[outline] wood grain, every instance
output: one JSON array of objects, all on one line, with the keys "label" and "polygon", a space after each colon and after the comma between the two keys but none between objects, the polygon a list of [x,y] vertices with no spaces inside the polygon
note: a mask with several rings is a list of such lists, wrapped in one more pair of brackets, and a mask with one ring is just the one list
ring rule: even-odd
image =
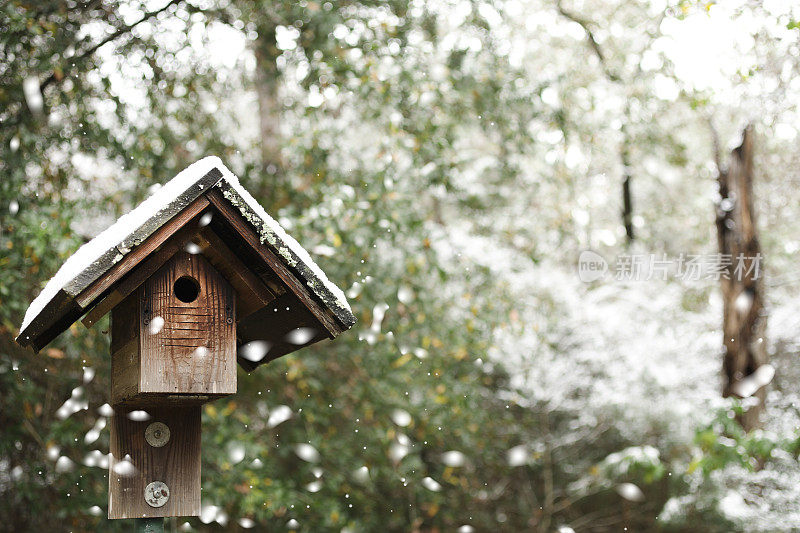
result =
[{"label": "wood grain", "polygon": [[[142,393],[216,394],[232,394],[236,392],[236,324],[235,293],[232,287],[202,256],[179,252],[140,287],[139,316],[141,370],[139,386]],[[177,298],[173,289],[175,281],[183,276],[188,276],[199,282],[200,290],[196,300],[187,304]],[[153,330],[153,321],[158,317],[163,318],[163,327]]]},{"label": "wood grain", "polygon": [[[148,420],[141,421],[131,420],[130,409],[116,408],[110,424],[109,498],[108,519],[178,516],[199,516],[201,508],[201,425],[200,406],[179,407],[156,406],[147,410]],[[163,507],[154,508],[146,503],[144,497],[145,486],[154,481],[162,481],[168,486],[170,493],[169,499]],[[145,430],[149,424],[157,421],[166,424],[170,431],[169,441],[163,447],[151,447],[145,439]]]},{"label": "wood grain", "polygon": [[139,307],[137,294],[132,294],[112,310],[111,331],[111,403],[115,405],[139,393],[139,380],[140,376],[139,367],[139,324],[138,315]]},{"label": "wood grain", "polygon": [[[148,278],[176,253],[184,248],[201,229],[199,222],[206,210],[196,215],[172,235],[139,264],[135,266],[111,288],[114,289],[91,308],[88,314],[83,318],[82,323],[87,327],[91,327],[124,299],[133,292]],[[195,202],[201,201],[208,202],[202,196]]]},{"label": "wood grain", "polygon": [[[149,218],[138,227],[125,236],[121,243],[109,249],[62,287],[20,335],[17,340],[23,346],[31,345],[37,352],[56,337],[84,314],[88,308],[112,286],[114,282],[104,279],[111,269],[117,271],[112,275],[123,275],[126,268],[125,264],[137,264],[139,259],[125,261],[125,254],[134,252],[142,246],[155,247],[166,238],[162,229],[170,225],[170,221],[178,217],[184,217],[197,207],[192,205],[208,188],[212,187],[223,178],[220,169],[212,168],[209,172],[200,178],[190,187],[181,193],[169,204]],[[140,258],[147,256],[146,251]],[[178,222],[175,227],[183,225]]]},{"label": "wood grain", "polygon": [[217,190],[211,190],[205,194],[209,200],[225,219],[280,279],[300,301],[312,313],[328,332],[332,339],[343,331],[334,317],[321,306],[306,287],[288,268],[283,261],[264,245],[262,244],[256,231]]},{"label": "wood grain", "polygon": [[112,354],[111,387],[111,401],[112,405],[117,405],[134,398],[139,393],[140,371],[139,340],[135,338]]},{"label": "wood grain", "polygon": [[194,240],[202,249],[203,255],[235,289],[237,294],[237,321],[270,304],[277,297],[272,290],[249,269],[211,228],[206,226]]},{"label": "wood grain", "polygon": [[95,281],[75,297],[75,301],[83,308],[87,307],[104,293],[109,288],[137,265],[143,261],[170,237],[192,219],[208,207],[209,203],[205,196],[201,195],[171,219],[152,233],[146,240],[136,247]]}]

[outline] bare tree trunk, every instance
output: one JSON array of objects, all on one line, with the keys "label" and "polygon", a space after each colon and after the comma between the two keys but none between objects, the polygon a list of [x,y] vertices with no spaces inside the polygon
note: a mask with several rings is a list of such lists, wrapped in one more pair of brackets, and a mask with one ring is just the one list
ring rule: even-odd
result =
[{"label": "bare tree trunk", "polygon": [[[623,135],[620,157],[623,166],[622,197],[623,205],[622,220],[626,233],[626,242],[629,246],[635,237],[633,218],[632,170],[630,160],[631,137],[626,130],[625,125],[630,123],[630,108],[626,107],[622,131]],[[580,25],[586,34],[587,42],[599,61],[605,75],[608,80],[622,88],[627,86],[626,81],[609,63],[605,54],[592,28],[594,25],[590,18],[585,18],[565,8],[561,0],[556,0],[556,9],[563,17]]]},{"label": "bare tree trunk", "polygon": [[742,145],[732,151],[729,168],[718,172],[719,202],[717,206],[716,221],[719,249],[725,268],[721,281],[723,301],[723,340],[724,352],[723,371],[724,375],[723,396],[756,397],[760,403],[747,411],[739,420],[743,428],[748,431],[760,426],[760,416],[764,409],[766,384],[772,376],[771,367],[759,368],[767,364],[766,344],[764,337],[766,326],[766,315],[764,311],[761,254],[755,223],[753,193],[753,134],[751,126],[744,130]]},{"label": "bare tree trunk", "polygon": [[280,53],[276,43],[276,28],[274,24],[267,23],[260,27],[254,49],[256,60],[255,85],[258,99],[258,105],[262,171],[263,179],[259,192],[260,196],[275,208],[280,202],[279,194],[280,188],[279,180],[283,164],[281,153],[281,137],[280,130],[281,106],[278,94],[280,74],[277,67],[277,59]]},{"label": "bare tree trunk", "polygon": [[[626,242],[629,246],[635,238],[633,220],[632,180],[629,149],[631,141],[625,126],[630,120],[628,107],[626,107],[625,116],[625,122],[622,129],[623,137],[620,153],[621,162],[623,167],[622,196],[623,204],[622,219],[626,234]],[[564,8],[561,0],[556,0],[556,7],[559,13],[566,18],[580,25],[586,34],[587,41],[601,65],[606,79],[621,86],[623,81],[619,74],[610,68],[602,49],[591,27],[591,22]]]},{"label": "bare tree trunk", "polygon": [[632,178],[631,174],[628,147],[628,140],[626,135],[625,144],[621,152],[621,160],[623,167],[623,177],[622,188],[623,208],[622,217],[626,233],[627,243],[630,244],[634,239],[633,212],[631,185]]}]

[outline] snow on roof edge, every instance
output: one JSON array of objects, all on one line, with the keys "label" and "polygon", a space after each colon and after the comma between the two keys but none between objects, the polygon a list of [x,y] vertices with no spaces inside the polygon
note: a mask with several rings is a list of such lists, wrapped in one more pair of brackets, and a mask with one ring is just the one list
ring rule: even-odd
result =
[{"label": "snow on roof edge", "polygon": [[[230,186],[232,190],[222,190],[223,194],[258,231],[262,243],[266,242],[293,268],[299,271],[309,287],[336,315],[347,327],[353,325],[355,321],[351,308],[342,290],[328,279],[327,276],[313,260],[305,249],[275,221],[240,183],[234,175],[225,169],[223,173],[223,180],[217,183],[218,188],[225,182]],[[264,223],[260,227],[249,211]],[[238,201],[235,196],[241,198],[245,205]],[[336,312],[337,308],[345,313]],[[318,280],[322,285],[317,284]]]},{"label": "snow on roof edge", "polygon": [[[225,180],[246,205],[263,223],[263,227],[258,227],[243,210],[244,206],[236,206],[256,228],[262,237],[262,242],[266,239],[294,267],[298,266],[297,261],[306,266],[308,271],[301,272],[309,287],[348,327],[355,321],[343,291],[333,284],[311,258],[305,249],[276,222],[241,184],[236,176],[224,165],[219,157],[207,156],[187,167],[132,210],[122,216],[110,226],[80,248],[68,258],[28,307],[21,326],[19,336],[23,335],[33,322],[60,291],[79,278],[84,271],[123,242],[133,233],[144,226],[148,221],[166,208],[192,186],[215,168],[221,172],[222,177],[217,183]],[[276,243],[276,237],[279,244],[285,245],[291,253],[284,253]],[[120,249],[119,259],[128,251]]]},{"label": "snow on roof edge", "polygon": [[[218,157],[210,156],[195,162],[179,173],[136,207],[115,221],[111,226],[83,245],[68,258],[29,306],[25,314],[20,330],[20,336],[37,316],[43,311],[45,307],[58,293],[61,289],[78,276],[105,253],[122,243],[128,235],[140,227],[149,219],[163,209],[173,200],[200,178],[217,166],[224,166]],[[126,228],[131,228],[130,231],[122,231]]]}]

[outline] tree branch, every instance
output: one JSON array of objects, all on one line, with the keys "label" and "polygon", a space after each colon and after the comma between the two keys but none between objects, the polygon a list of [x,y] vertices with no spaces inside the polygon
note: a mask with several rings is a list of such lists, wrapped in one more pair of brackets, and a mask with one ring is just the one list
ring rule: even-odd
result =
[{"label": "tree branch", "polygon": [[609,68],[604,54],[590,26],[590,21],[582,18],[566,10],[563,6],[561,0],[557,0],[556,5],[558,12],[567,19],[580,25],[586,34],[588,43],[600,61],[604,73],[608,79],[614,82],[618,82],[622,79]]},{"label": "tree branch", "polygon": [[[87,58],[94,54],[98,49],[107,44],[130,32],[133,28],[165,11],[171,7],[185,1],[183,0],[171,0],[159,9],[146,13],[137,21],[129,25],[122,26],[99,42],[91,46],[74,57],[75,60],[79,61]],[[40,85],[40,90],[43,94],[44,89],[58,79],[53,71]]]},{"label": "tree branch", "polygon": [[712,116],[707,116],[707,122],[712,140],[713,152],[714,160],[717,170],[718,174],[722,174],[723,170],[721,160],[722,160],[721,151],[721,146],[718,133],[716,128],[714,125]]}]

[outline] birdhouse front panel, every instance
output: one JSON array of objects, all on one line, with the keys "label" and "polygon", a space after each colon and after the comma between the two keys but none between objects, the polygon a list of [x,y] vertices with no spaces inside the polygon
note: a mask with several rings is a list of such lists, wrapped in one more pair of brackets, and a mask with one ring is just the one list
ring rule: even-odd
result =
[{"label": "birdhouse front panel", "polygon": [[181,251],[170,259],[112,312],[112,402],[131,404],[170,400],[204,401],[236,392],[236,296],[233,288],[202,255]]},{"label": "birdhouse front panel", "polygon": [[179,252],[140,287],[140,334],[141,368],[140,384],[141,392],[183,394],[232,394],[236,392],[236,319],[235,293],[231,286],[201,255]]}]

